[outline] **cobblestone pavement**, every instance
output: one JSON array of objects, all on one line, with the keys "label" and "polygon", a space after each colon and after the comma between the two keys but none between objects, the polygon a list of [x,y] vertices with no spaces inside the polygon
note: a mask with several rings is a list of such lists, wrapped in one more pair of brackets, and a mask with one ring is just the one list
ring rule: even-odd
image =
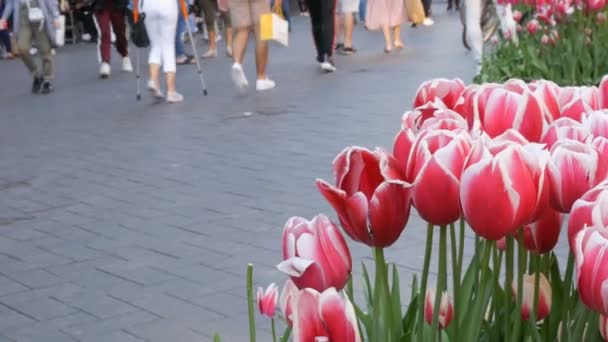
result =
[{"label": "cobblestone pavement", "polygon": [[[354,38],[360,54],[337,58],[339,72],[322,76],[316,68],[307,18],[296,17],[290,48],[272,47],[270,72],[280,87],[265,94],[236,94],[229,81],[230,61],[226,58],[203,62],[210,95],[202,98],[194,66],[179,68],[178,82],[187,102],[175,105],[156,104],[146,97],[136,103],[134,76],[116,73],[107,81],[98,80],[94,44],[68,47],[58,53],[56,93],[51,96],[29,96],[29,80],[20,61],[0,62],[0,236],[0,341],[119,341],[209,341],[216,331],[227,341],[245,341],[247,331],[244,280],[246,262],[254,263],[256,286],[284,280],[274,266],[280,261],[280,235],[284,222],[292,215],[309,217],[321,212],[335,216],[314,187],[315,177],[331,179],[331,160],[343,147],[351,144],[390,147],[403,114],[422,80],[440,76],[472,79],[473,63],[460,44],[460,21],[455,13],[447,15],[443,6],[436,8],[436,26],[405,30],[406,50],[390,55],[384,55],[381,34],[358,27]],[[424,233],[421,220],[414,215],[404,235],[387,257],[400,266],[405,290],[410,275],[420,267]],[[360,275],[360,261],[371,255],[367,249],[352,243],[356,272]],[[269,341],[268,327],[260,325],[259,341]],[[249,78],[253,75],[252,58],[246,59]]]}]

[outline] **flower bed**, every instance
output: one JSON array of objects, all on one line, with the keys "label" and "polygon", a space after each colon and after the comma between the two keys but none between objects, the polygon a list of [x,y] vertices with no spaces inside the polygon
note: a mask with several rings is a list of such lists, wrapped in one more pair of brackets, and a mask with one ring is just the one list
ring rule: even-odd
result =
[{"label": "flower bed", "polygon": [[[347,242],[336,224],[322,213],[311,220],[294,216],[285,225],[282,237],[282,258],[277,268],[289,277],[281,291],[273,284],[258,291],[257,302],[260,313],[271,318],[273,340],[304,342],[413,341],[608,341],[608,110],[608,74],[598,87],[560,87],[550,81],[525,82],[513,79],[503,84],[465,85],[459,80],[434,79],[421,85],[414,101],[414,110],[405,112],[391,152],[354,146],[344,149],[333,162],[335,182],[316,180],[317,188],[335,210],[343,230],[352,241],[369,246],[375,260],[373,277],[363,263],[361,283],[351,277],[352,261]],[[418,231],[405,231],[412,206],[428,224],[423,273],[411,280],[411,300],[403,313],[399,279],[396,266],[385,260],[384,252],[404,234],[418,234]],[[569,253],[564,273],[555,251],[563,224],[567,224]],[[253,270],[251,264],[247,271],[251,341],[255,341]],[[432,256],[438,257],[437,282],[430,285],[429,275]],[[365,303],[354,303],[353,283],[363,290]],[[286,330],[276,335],[275,316],[285,322]],[[476,251],[468,264],[463,257],[465,248]],[[470,228],[476,239],[467,244],[464,235]],[[439,245],[432,244],[437,233]]]},{"label": "flower bed", "polygon": [[608,20],[608,6],[605,0],[556,0],[549,2],[543,0],[522,2],[518,0],[511,1],[515,9],[514,17],[518,23],[518,43],[510,38],[493,41],[496,45],[488,58],[484,61],[481,74],[478,78],[478,82],[503,82],[513,77],[525,80],[548,79],[560,85],[598,85],[602,76],[608,72]]}]

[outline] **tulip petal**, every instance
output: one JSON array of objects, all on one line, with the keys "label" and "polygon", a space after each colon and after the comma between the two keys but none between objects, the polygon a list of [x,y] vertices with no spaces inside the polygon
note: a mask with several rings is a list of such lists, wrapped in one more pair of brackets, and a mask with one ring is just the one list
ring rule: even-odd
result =
[{"label": "tulip petal", "polygon": [[290,276],[295,277],[299,277],[303,275],[309,267],[314,264],[314,260],[307,259],[299,257],[294,257],[283,261],[276,266],[282,272]]},{"label": "tulip petal", "polygon": [[378,247],[387,247],[391,245],[398,239],[406,225],[409,218],[411,195],[411,186],[407,186],[385,182],[384,181],[376,190],[369,204],[369,213],[370,223],[373,230],[371,233],[374,241],[374,245]]},{"label": "tulip petal", "polygon": [[353,321],[354,310],[351,303],[349,316],[346,312],[349,302],[347,304],[344,299],[339,295],[335,289],[331,288],[323,292],[319,299],[319,314],[323,321],[330,341],[359,342],[361,341],[358,331],[356,317]]},{"label": "tulip petal", "polygon": [[305,289],[300,292],[295,300],[293,326],[293,334],[294,342],[306,342],[315,341],[319,337],[329,337],[326,332],[318,312],[319,298],[320,294],[316,291],[311,289]]}]

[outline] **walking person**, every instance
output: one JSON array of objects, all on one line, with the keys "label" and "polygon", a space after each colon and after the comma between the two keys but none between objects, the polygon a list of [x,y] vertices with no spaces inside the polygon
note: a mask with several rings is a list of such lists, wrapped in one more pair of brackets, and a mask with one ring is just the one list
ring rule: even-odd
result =
[{"label": "walking person", "polygon": [[423,22],[423,25],[427,26],[431,26],[435,23],[431,17],[431,10],[432,0],[422,0],[425,18]]},{"label": "walking person", "polygon": [[95,18],[100,36],[99,47],[100,64],[99,75],[103,78],[108,78],[111,73],[111,57],[112,31],[116,38],[115,46],[122,59],[122,72],[132,72],[133,68],[128,53],[128,44],[126,34],[126,24],[125,19],[128,6],[128,0],[95,0]]},{"label": "walking person", "polygon": [[176,34],[175,40],[175,44],[176,64],[179,65],[195,64],[194,56],[187,54],[185,50],[184,41],[184,34],[186,31],[186,18],[185,20],[182,14],[178,14]]},{"label": "walking person", "polygon": [[353,46],[353,39],[352,41],[355,19],[355,13],[359,10],[360,0],[338,0],[338,13],[336,17],[336,34],[338,43],[336,45],[336,50],[341,53],[346,55],[350,55],[356,52],[356,50]]},{"label": "walking person", "polygon": [[307,0],[307,5],[311,19],[312,31],[317,53],[317,61],[322,71],[327,73],[337,71],[333,60],[335,25],[335,1],[325,0]]},{"label": "walking person", "polygon": [[[5,28],[0,27],[0,45],[4,50],[4,54],[0,55],[0,59],[4,58],[5,59],[13,59],[15,56],[13,52],[12,47],[10,36],[10,29],[8,26],[8,20],[7,23],[7,27]],[[0,0],[0,14],[2,14],[4,10],[5,6],[5,0]]]},{"label": "walking person", "polygon": [[400,30],[401,24],[407,20],[407,16],[405,6],[403,0],[368,0],[366,23],[367,28],[371,30],[376,30],[381,29],[383,33],[385,42],[384,53],[389,53],[393,51],[393,48],[398,49],[402,49],[404,46],[400,36]]},{"label": "walking person", "polygon": [[[6,0],[5,7],[0,18],[0,29],[7,29],[7,19],[13,14],[13,29],[17,39],[17,43],[20,54],[22,60],[33,76],[32,93],[40,93],[47,94],[52,93],[54,89],[51,82],[54,77],[54,58],[52,54],[52,48],[55,44],[56,30],[59,26],[59,21],[58,19],[60,14],[57,0]],[[41,59],[41,68],[30,53],[33,38],[36,40],[39,55]],[[41,13],[41,17],[31,19],[29,14],[32,9],[37,9],[36,12]]]},{"label": "walking person", "polygon": [[248,81],[242,66],[250,32],[253,31],[255,35],[255,55],[257,76],[256,85],[256,91],[263,91],[275,88],[276,84],[273,80],[269,79],[266,72],[269,50],[267,42],[260,39],[260,18],[262,14],[270,13],[269,0],[230,0],[230,8],[232,23],[236,31],[233,42],[234,63],[231,70],[233,83],[240,89],[245,89],[248,85]]},{"label": "walking person", "polygon": [[175,42],[178,14],[179,16],[178,1],[184,0],[144,0],[142,6],[141,11],[145,13],[146,17],[146,28],[150,41],[149,66],[149,75],[148,88],[157,99],[162,99],[164,96],[160,88],[160,79],[161,65],[166,75],[167,96],[166,98],[167,102],[172,103],[183,101],[183,96],[176,91],[176,67]]},{"label": "walking person", "polygon": [[225,8],[221,8],[218,4],[218,0],[201,0],[202,13],[208,34],[209,44],[209,50],[201,58],[213,58],[217,57],[217,34],[216,30],[218,25],[217,25],[216,21],[218,14],[224,25],[226,37],[226,54],[228,57],[232,57],[232,25],[229,11]]}]

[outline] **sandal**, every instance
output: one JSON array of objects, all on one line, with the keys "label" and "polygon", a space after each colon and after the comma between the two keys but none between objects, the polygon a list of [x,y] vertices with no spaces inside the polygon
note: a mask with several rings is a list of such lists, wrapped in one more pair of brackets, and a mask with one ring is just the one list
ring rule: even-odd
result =
[{"label": "sandal", "polygon": [[195,60],[193,56],[189,55],[186,55],[182,61],[177,61],[176,65],[184,65],[195,64]]}]

